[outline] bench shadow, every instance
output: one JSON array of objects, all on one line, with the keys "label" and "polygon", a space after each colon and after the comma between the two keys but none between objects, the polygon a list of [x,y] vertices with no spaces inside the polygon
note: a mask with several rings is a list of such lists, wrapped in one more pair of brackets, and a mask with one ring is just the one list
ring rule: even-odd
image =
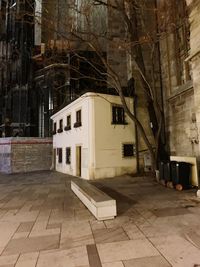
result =
[{"label": "bench shadow", "polygon": [[118,215],[122,215],[134,205],[137,203],[137,202],[130,198],[120,193],[112,188],[106,186],[98,182],[93,182],[92,184],[96,186],[99,189],[112,198],[116,200],[117,208],[117,213]]}]

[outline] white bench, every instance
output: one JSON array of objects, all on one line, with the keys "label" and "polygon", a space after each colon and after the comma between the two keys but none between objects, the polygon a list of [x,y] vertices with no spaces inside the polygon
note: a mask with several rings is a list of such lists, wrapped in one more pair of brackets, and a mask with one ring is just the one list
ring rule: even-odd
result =
[{"label": "white bench", "polygon": [[76,195],[90,211],[97,219],[98,220],[104,220],[113,219],[117,214],[116,205],[116,201],[94,186],[90,184],[86,181],[84,180],[79,179],[71,181],[71,189]]}]

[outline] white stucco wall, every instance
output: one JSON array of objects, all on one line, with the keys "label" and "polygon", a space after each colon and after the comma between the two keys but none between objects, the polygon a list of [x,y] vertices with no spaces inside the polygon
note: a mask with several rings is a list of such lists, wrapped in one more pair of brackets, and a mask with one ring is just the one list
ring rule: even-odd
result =
[{"label": "white stucco wall", "polygon": [[[66,119],[68,115],[71,115],[71,131],[64,131],[53,136],[53,144],[54,148],[63,148],[63,158],[62,163],[58,163],[58,155],[56,155],[56,170],[60,172],[76,175],[76,146],[81,146],[82,150],[81,169],[81,177],[88,179],[93,179],[111,177],[127,173],[132,173],[136,171],[136,157],[127,158],[123,158],[122,153],[122,147],[123,143],[131,143],[135,144],[135,132],[133,124],[127,116],[126,117],[127,125],[112,125],[112,104],[120,104],[120,100],[118,96],[105,95],[103,94],[87,93],[51,117],[57,124],[57,130],[58,128],[60,119],[63,119],[63,129],[66,125]],[[77,128],[72,127],[76,120],[76,111],[81,109],[82,113],[82,126]],[[66,147],[71,147],[71,165],[66,164]],[[133,109],[133,101],[131,98],[127,98],[128,105]]]},{"label": "white stucco wall", "polygon": [[[89,112],[91,103],[90,98],[85,96],[78,99],[57,113],[52,117],[53,121],[57,123],[57,130],[59,127],[59,121],[63,118],[63,129],[66,125],[67,116],[71,114],[71,130],[67,131],[64,131],[53,136],[53,148],[63,148],[63,158],[62,163],[58,163],[58,155],[56,155],[56,170],[60,172],[67,173],[72,175],[76,175],[76,146],[82,146],[82,170],[81,170],[83,178],[89,178],[88,162],[89,164],[89,139],[90,137],[89,132],[89,128],[90,114]],[[76,111],[81,110],[82,116],[82,127],[74,128],[73,126],[76,121]],[[66,164],[66,147],[71,147],[71,164]]]},{"label": "white stucco wall", "polygon": [[[112,124],[112,104],[121,104],[119,96],[104,95],[100,95],[103,97],[94,97],[94,104],[95,140],[95,165],[94,178],[109,177],[120,175],[126,173],[132,173],[136,171],[136,157],[123,158],[122,147],[124,143],[131,143],[135,144],[135,128],[133,123],[126,114],[126,119],[127,125],[120,125]],[[133,110],[133,99],[129,98],[125,98],[129,107]]]}]

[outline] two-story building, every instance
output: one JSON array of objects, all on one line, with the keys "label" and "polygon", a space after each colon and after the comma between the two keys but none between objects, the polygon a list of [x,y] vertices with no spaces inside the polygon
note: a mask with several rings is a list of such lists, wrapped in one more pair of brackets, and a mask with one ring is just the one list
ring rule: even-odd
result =
[{"label": "two-story building", "polygon": [[[117,176],[127,173],[132,173],[136,172],[135,141],[135,128],[133,122],[127,117],[121,104],[119,96],[94,93],[86,93],[74,101],[52,116],[53,124],[53,138],[54,160],[54,167],[57,171],[81,177],[87,179],[94,179]],[[126,97],[127,104],[133,111],[133,98]]]}]

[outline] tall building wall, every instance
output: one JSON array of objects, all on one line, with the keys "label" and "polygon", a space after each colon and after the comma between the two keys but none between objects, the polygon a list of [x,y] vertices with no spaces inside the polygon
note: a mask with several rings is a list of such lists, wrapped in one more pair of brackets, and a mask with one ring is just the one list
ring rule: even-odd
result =
[{"label": "tall building wall", "polygon": [[[106,17],[107,23],[107,32],[105,41],[107,44],[107,58],[108,66],[110,67],[110,71],[108,70],[110,73],[111,77],[115,77],[116,74],[119,79],[120,79],[121,85],[123,87],[127,87],[128,78],[127,67],[127,53],[124,44],[127,33],[126,32],[126,25],[123,19],[121,11],[117,9],[112,8],[112,5],[116,6],[116,2],[115,0],[111,1],[108,1],[108,6],[107,19]],[[114,87],[114,80],[113,78],[109,79],[108,77],[108,87]]]},{"label": "tall building wall", "polygon": [[[32,50],[34,43],[34,35],[33,18],[34,2],[33,0],[29,1],[27,0],[23,1],[12,1],[4,0],[0,2],[0,22],[1,26],[0,35],[0,95],[1,98],[0,105],[0,124],[1,128],[0,131],[6,136],[14,135],[13,127],[18,128],[19,132],[28,134],[26,130],[26,125],[34,124],[36,121],[30,121],[30,115],[32,108],[32,102],[30,97],[31,91],[31,73],[32,75],[31,62]],[[11,130],[8,134],[5,130],[5,126],[11,126]],[[34,136],[36,133],[29,133]]]},{"label": "tall building wall", "polygon": [[163,90],[165,114],[165,122],[166,138],[168,146],[168,150],[171,155],[190,156],[200,156],[198,141],[197,116],[195,104],[196,99],[195,94],[195,90],[193,85],[196,79],[194,71],[188,58],[191,54],[193,49],[190,50],[193,40],[193,35],[194,29],[189,23],[189,11],[185,0],[167,1],[159,1],[159,10],[160,22],[159,26],[160,32],[160,45],[161,57]]},{"label": "tall building wall", "polygon": [[200,132],[200,23],[199,18],[200,6],[200,2],[195,0],[187,0],[188,9],[189,13],[190,29],[190,44],[191,48],[190,53],[188,60],[189,61],[191,65],[192,75],[194,94],[194,100],[195,122],[195,135],[196,140],[195,147],[198,152],[198,156],[200,159],[200,146],[199,142]]}]

